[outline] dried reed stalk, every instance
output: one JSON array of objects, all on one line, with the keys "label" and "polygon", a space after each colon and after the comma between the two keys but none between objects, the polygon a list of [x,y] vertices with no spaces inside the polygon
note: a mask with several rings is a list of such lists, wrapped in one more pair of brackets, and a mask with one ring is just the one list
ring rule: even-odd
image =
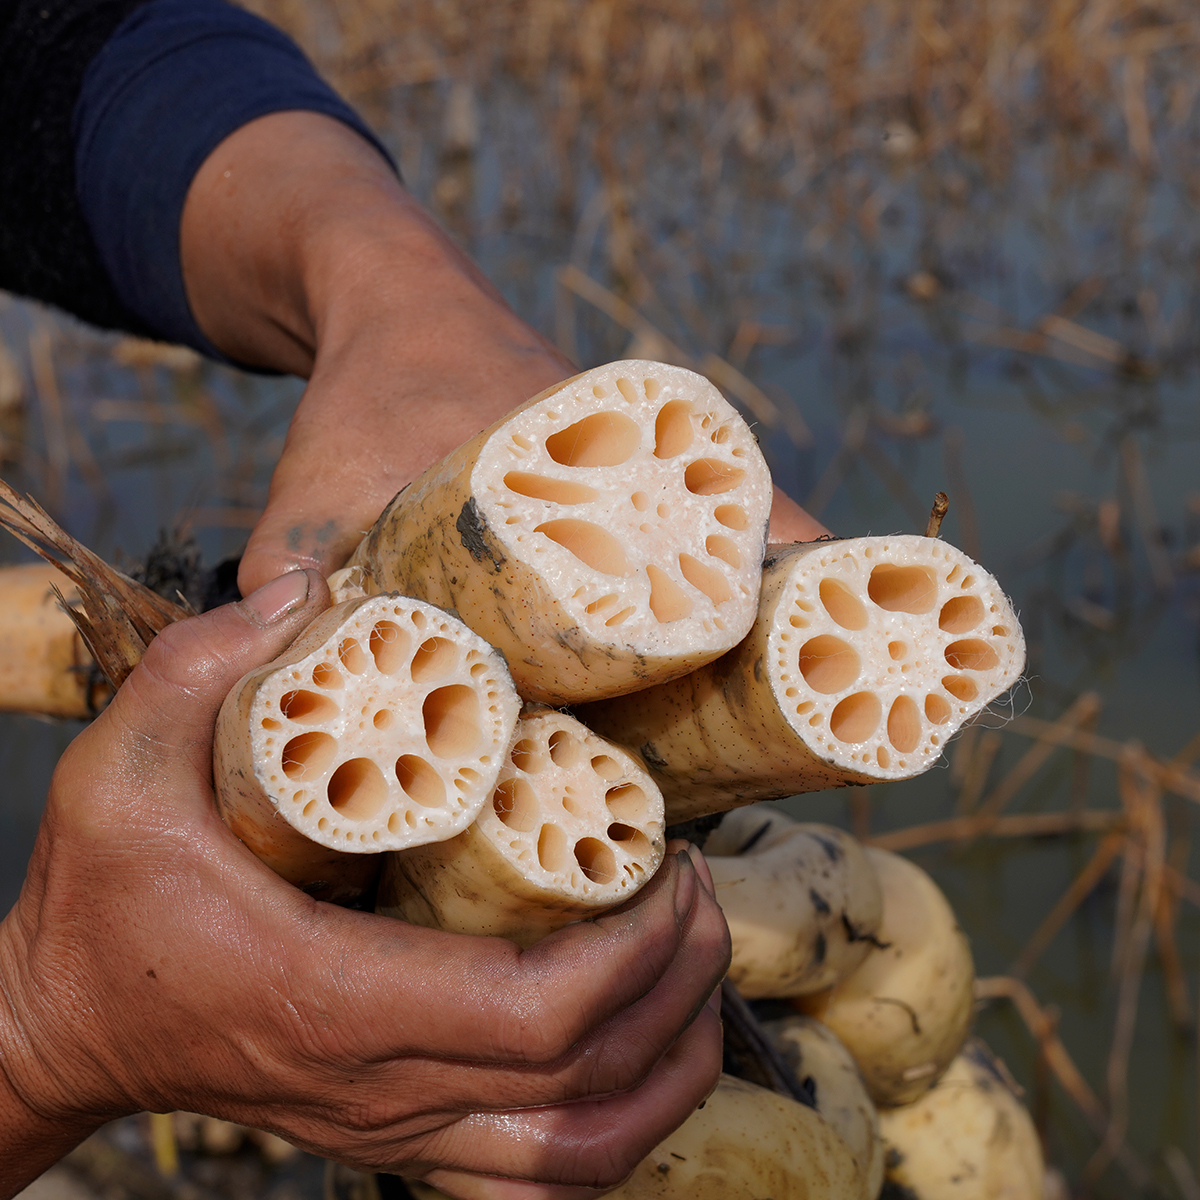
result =
[{"label": "dried reed stalk", "polygon": [[68,577],[78,589],[81,608],[67,605],[59,592],[60,601],[78,629],[92,657],[114,688],[119,687],[143,656],[150,641],[164,626],[193,614],[182,595],[178,604],[171,602],[110,566],[63,530],[34,500],[22,496],[0,479],[0,525]]}]

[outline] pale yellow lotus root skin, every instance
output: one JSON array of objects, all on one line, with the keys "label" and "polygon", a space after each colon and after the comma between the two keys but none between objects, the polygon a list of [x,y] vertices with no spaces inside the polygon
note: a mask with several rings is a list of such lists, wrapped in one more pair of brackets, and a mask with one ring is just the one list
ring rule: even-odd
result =
[{"label": "pale yellow lotus root skin", "polygon": [[941,539],[896,535],[772,547],[765,564],[758,618],[746,639],[726,656],[682,678],[632,695],[580,708],[580,717],[604,736],[637,747],[661,784],[670,824],[749,802],[843,785],[912,777],[931,767],[960,725],[1017,682],[1024,667],[1024,639],[1014,612],[994,578],[958,550]]},{"label": "pale yellow lotus root skin", "polygon": [[622,1186],[608,1194],[618,1200],[867,1200],[850,1148],[814,1108],[728,1075],[722,1075],[714,1093],[682,1126],[657,1146]]},{"label": "pale yellow lotus root skin", "polygon": [[851,1055],[828,1027],[813,1019],[797,1015],[764,1022],[764,1029],[803,1086],[810,1089],[818,1112],[850,1148],[863,1183],[864,1195],[870,1200],[875,1200],[883,1186],[885,1158],[878,1113],[868,1094],[860,1072]]},{"label": "pale yellow lotus root skin", "polygon": [[795,1006],[829,1026],[854,1057],[876,1105],[910,1104],[938,1080],[962,1047],[969,1030],[973,1008],[974,967],[969,944],[942,892],[925,872],[903,857],[869,846],[865,852],[878,877],[883,892],[883,917],[878,936],[880,945],[871,948],[862,964],[828,991],[795,999]]},{"label": "pale yellow lotus root skin", "polygon": [[751,999],[792,997],[827,989],[862,963],[878,936],[884,909],[879,881],[861,845],[848,834],[832,826],[798,823],[776,808],[756,804],[728,813],[705,844],[705,853],[732,939],[732,959],[728,974],[743,996]]},{"label": "pale yellow lotus root skin", "polygon": [[0,711],[32,713],[50,717],[84,719],[91,718],[110,696],[108,684],[92,679],[93,662],[71,618],[63,611],[54,588],[59,586],[68,602],[78,599],[75,589],[56,568],[44,562],[0,567],[0,601],[5,617],[0,629]]},{"label": "pale yellow lotus root skin", "polygon": [[1029,1113],[1015,1095],[987,1048],[973,1039],[932,1089],[912,1104],[880,1111],[880,1123],[888,1158],[887,1178],[915,1200],[1043,1200],[1045,1168],[1038,1135]]},{"label": "pale yellow lotus root skin", "polygon": [[322,614],[281,657],[245,676],[228,696],[219,714],[213,767],[218,803],[224,820],[251,850],[283,877],[325,900],[351,898],[380,867],[379,853],[455,836],[470,824],[491,795],[521,707],[501,656],[455,618],[427,603],[391,594],[340,603]]},{"label": "pale yellow lotus root skin", "polygon": [[505,655],[522,698],[558,705],[623,693],[678,675],[719,656],[743,638],[755,618],[772,489],[768,468],[746,423],[705,378],[681,368],[633,359],[595,368],[542,393],[447,457],[397,496],[332,583],[340,595],[395,589],[452,610]]},{"label": "pale yellow lotus root skin", "polygon": [[565,712],[533,706],[518,722],[515,737],[490,799],[473,825],[456,838],[389,856],[379,885],[378,912],[453,932],[505,937],[526,946],[573,921],[597,915],[631,898],[658,870],[665,848],[662,798],[655,784],[635,756],[597,736]]}]

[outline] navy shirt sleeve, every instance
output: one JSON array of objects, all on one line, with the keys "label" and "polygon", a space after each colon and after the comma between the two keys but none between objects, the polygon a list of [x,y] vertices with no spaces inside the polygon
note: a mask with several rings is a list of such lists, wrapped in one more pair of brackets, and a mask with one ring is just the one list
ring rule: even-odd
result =
[{"label": "navy shirt sleeve", "polygon": [[358,115],[323,82],[297,46],[275,27],[220,0],[152,0],[124,19],[87,68],[74,114],[75,170],[79,201],[102,262],[123,306],[159,337],[195,347],[213,358],[223,357],[202,334],[188,306],[180,263],[180,222],[189,184],[206,157],[224,138],[254,118],[284,110],[309,110],[338,119],[370,141],[386,158],[388,153]]}]

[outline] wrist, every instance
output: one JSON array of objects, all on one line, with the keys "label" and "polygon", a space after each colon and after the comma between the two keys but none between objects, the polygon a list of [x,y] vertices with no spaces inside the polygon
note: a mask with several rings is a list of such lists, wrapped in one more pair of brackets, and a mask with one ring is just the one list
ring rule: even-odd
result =
[{"label": "wrist", "polygon": [[43,1054],[22,1019],[24,979],[21,963],[26,961],[13,934],[13,913],[0,926],[0,1198],[11,1197],[57,1162],[101,1125],[104,1119],[87,1114],[69,1102],[62,1080],[55,1080]]}]

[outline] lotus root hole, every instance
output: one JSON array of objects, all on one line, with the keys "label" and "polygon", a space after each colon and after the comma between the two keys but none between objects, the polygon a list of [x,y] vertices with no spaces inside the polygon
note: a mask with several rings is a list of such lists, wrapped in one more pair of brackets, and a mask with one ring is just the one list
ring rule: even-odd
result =
[{"label": "lotus root hole", "polygon": [[621,610],[605,621],[605,627],[612,627],[620,624],[637,610],[633,607],[628,607]]},{"label": "lotus root hole", "polygon": [[872,569],[868,583],[868,595],[875,604],[886,611],[919,614],[930,612],[936,604],[938,592],[937,582],[932,570],[924,566],[904,566],[888,563],[880,563]]},{"label": "lotus root hole", "polygon": [[714,511],[714,517],[722,526],[739,531],[743,531],[748,527],[749,519],[747,514],[741,506],[733,504],[725,504],[717,507]]},{"label": "lotus root hole", "polygon": [[341,688],[343,680],[341,673],[329,663],[319,663],[313,668],[312,675],[313,682],[316,686],[327,689]]},{"label": "lotus root hole", "polygon": [[644,512],[648,510],[650,503],[648,495],[645,492],[639,491],[632,494],[630,500],[636,512]]},{"label": "lotus root hole", "polygon": [[543,869],[549,872],[562,872],[569,868],[568,847],[567,838],[562,829],[555,825],[547,823],[542,826],[537,843],[537,852],[538,860]]},{"label": "lotus root hole", "polygon": [[873,735],[878,727],[882,716],[882,706],[877,696],[871,692],[859,692],[844,699],[836,706],[830,716],[830,731],[838,740],[848,743],[861,743]]},{"label": "lotus root hole", "polygon": [[637,394],[632,381],[625,377],[622,377],[617,380],[616,385],[618,390],[628,403],[635,403],[638,399]]},{"label": "lotus root hole", "polygon": [[858,654],[850,645],[839,638],[825,634],[809,639],[800,649],[798,656],[799,670],[810,687],[824,694],[839,692],[851,686],[861,671],[861,662]]},{"label": "lotus root hole", "polygon": [[591,758],[590,765],[593,771],[602,779],[609,782],[619,778],[623,773],[621,766],[616,760],[607,755],[597,755]]},{"label": "lotus root hole", "polygon": [[387,709],[380,709],[374,714],[372,722],[375,728],[379,730],[384,730],[392,726],[395,720],[395,716],[393,712]]},{"label": "lotus root hole", "polygon": [[285,745],[281,758],[281,764],[284,774],[293,781],[307,780],[320,776],[336,754],[338,745],[336,739],[327,733],[316,731],[308,731],[293,738]]},{"label": "lotus root hole", "polygon": [[616,593],[608,593],[585,606],[585,612],[590,615],[594,615],[618,603],[619,598]]},{"label": "lotus root hole", "polygon": [[662,388],[658,380],[652,377],[646,377],[643,382],[643,389],[647,398],[652,401],[656,400],[661,393]]},{"label": "lotus root hole", "polygon": [[337,717],[340,711],[338,704],[331,697],[305,690],[296,690],[285,694],[280,701],[280,711],[291,721],[302,724],[313,724],[329,721]]},{"label": "lotus root hole", "polygon": [[531,774],[537,773],[545,767],[544,757],[540,749],[533,740],[527,738],[516,741],[510,753],[510,759],[514,767]]},{"label": "lotus root hole", "polygon": [[327,787],[327,796],[330,804],[339,814],[348,819],[361,821],[369,819],[377,813],[387,799],[387,784],[379,768],[372,760],[365,758],[355,758],[342,763],[333,773]]},{"label": "lotus root hole", "polygon": [[647,797],[642,788],[632,783],[626,783],[609,789],[605,795],[605,802],[613,817],[622,822],[628,822],[645,820],[648,807]]},{"label": "lotus root hole", "polygon": [[890,764],[890,755],[884,746],[878,746],[876,753],[876,760],[879,766],[884,769],[888,768]]},{"label": "lotus root hole", "polygon": [[953,643],[945,649],[945,658],[949,665],[956,670],[969,670],[976,671],[989,670],[999,665],[999,658],[993,647],[988,643],[979,639],[965,639]]},{"label": "lotus root hole", "polygon": [[620,845],[631,855],[644,855],[650,850],[650,841],[642,831],[630,825],[618,822],[614,822],[608,826],[606,833],[610,840]]},{"label": "lotus root hole", "polygon": [[686,580],[694,587],[708,597],[715,607],[732,599],[733,594],[728,582],[720,570],[704,563],[689,554],[681,553],[679,557],[680,570]]},{"label": "lotus root hole", "polygon": [[895,661],[900,661],[906,656],[908,648],[906,643],[899,641],[893,641],[888,644],[888,648],[889,656]]},{"label": "lotus root hole", "polygon": [[926,696],[924,704],[925,714],[928,720],[935,724],[942,724],[949,720],[951,713],[951,709],[948,703],[941,697],[933,693]]},{"label": "lotus root hole", "polygon": [[427,743],[432,753],[440,757],[460,757],[470,754],[478,744],[481,736],[478,696],[473,689],[464,685],[449,685],[430,692],[423,703],[422,712]]},{"label": "lotus root hole", "polygon": [[684,471],[684,482],[687,490],[696,495],[710,495],[726,493],[738,487],[744,478],[745,472],[741,469],[718,459],[705,458],[693,461]]},{"label": "lotus root hole", "polygon": [[596,489],[582,483],[554,479],[530,473],[513,471],[504,476],[504,485],[516,494],[531,498],[566,505],[588,503],[598,498],[600,494]]},{"label": "lotus root hole", "polygon": [[590,415],[546,438],[545,444],[548,455],[558,464],[571,467],[609,467],[624,463],[634,454],[640,444],[641,432],[639,425],[624,413],[608,411]]},{"label": "lotus root hole", "polygon": [[586,751],[581,741],[566,730],[559,729],[552,733],[548,740],[548,747],[552,761],[561,768],[571,768],[576,766],[581,762]]},{"label": "lotus root hole", "polygon": [[660,568],[653,564],[647,564],[646,571],[651,587],[649,605],[656,620],[663,624],[667,624],[688,617],[693,609],[693,603],[678,585]]},{"label": "lotus root hole", "polygon": [[994,636],[1003,637],[1009,637],[1009,631],[1006,626],[998,625],[997,626],[993,626],[991,631]]},{"label": "lotus root hole", "polygon": [[603,574],[622,577],[629,574],[630,568],[624,552],[618,539],[600,526],[591,522],[569,518],[563,518],[543,523],[536,527],[536,532],[541,533],[560,546],[586,565]]},{"label": "lotus root hole", "polygon": [[857,631],[866,628],[868,621],[868,612],[862,602],[846,586],[836,579],[827,578],[820,581],[819,594],[822,603],[830,617],[840,626],[848,630]]},{"label": "lotus root hole", "polygon": [[400,786],[407,796],[416,803],[426,808],[435,808],[444,804],[446,797],[445,785],[440,773],[429,763],[417,755],[405,755],[396,760],[395,771]]},{"label": "lotus root hole", "polygon": [[706,538],[705,549],[709,555],[720,559],[736,570],[743,565],[743,557],[736,543],[731,539],[722,535],[714,534]]},{"label": "lotus root hole", "polygon": [[964,702],[970,702],[975,700],[978,694],[978,688],[974,681],[964,676],[947,676],[942,679],[942,686],[957,699]]},{"label": "lotus root hole", "polygon": [[262,727],[270,731],[276,731],[283,728],[282,723],[266,716],[261,722]]},{"label": "lotus root hole", "polygon": [[455,643],[445,638],[431,637],[420,644],[413,656],[411,667],[411,676],[414,682],[424,683],[445,677],[455,668],[458,662],[459,652]]},{"label": "lotus root hole", "polygon": [[663,406],[656,417],[654,457],[664,460],[675,457],[687,450],[692,443],[694,437],[691,406],[686,401],[673,400]]},{"label": "lotus root hole", "polygon": [[377,668],[383,674],[394,674],[407,664],[411,647],[408,637],[398,625],[390,621],[378,621],[372,629],[369,638],[369,647]]},{"label": "lotus root hole", "polygon": [[616,861],[611,847],[601,840],[589,837],[578,839],[574,847],[574,857],[588,879],[594,883],[605,885],[611,882],[616,876]]},{"label": "lotus root hole", "polygon": [[345,669],[355,675],[361,674],[367,667],[367,656],[357,639],[351,637],[344,640],[338,646],[338,657]]},{"label": "lotus root hole", "polygon": [[920,713],[915,702],[908,695],[899,695],[893,703],[888,716],[887,727],[888,738],[894,748],[901,753],[913,752],[919,743],[922,729]]},{"label": "lotus root hole", "polygon": [[528,781],[516,775],[503,781],[492,794],[492,810],[505,825],[519,833],[531,833],[537,828],[541,816],[537,797]]},{"label": "lotus root hole", "polygon": [[984,619],[985,615],[983,603],[976,595],[964,595],[952,598],[943,606],[939,615],[939,626],[942,630],[952,634],[960,634],[969,632],[977,627]]}]

